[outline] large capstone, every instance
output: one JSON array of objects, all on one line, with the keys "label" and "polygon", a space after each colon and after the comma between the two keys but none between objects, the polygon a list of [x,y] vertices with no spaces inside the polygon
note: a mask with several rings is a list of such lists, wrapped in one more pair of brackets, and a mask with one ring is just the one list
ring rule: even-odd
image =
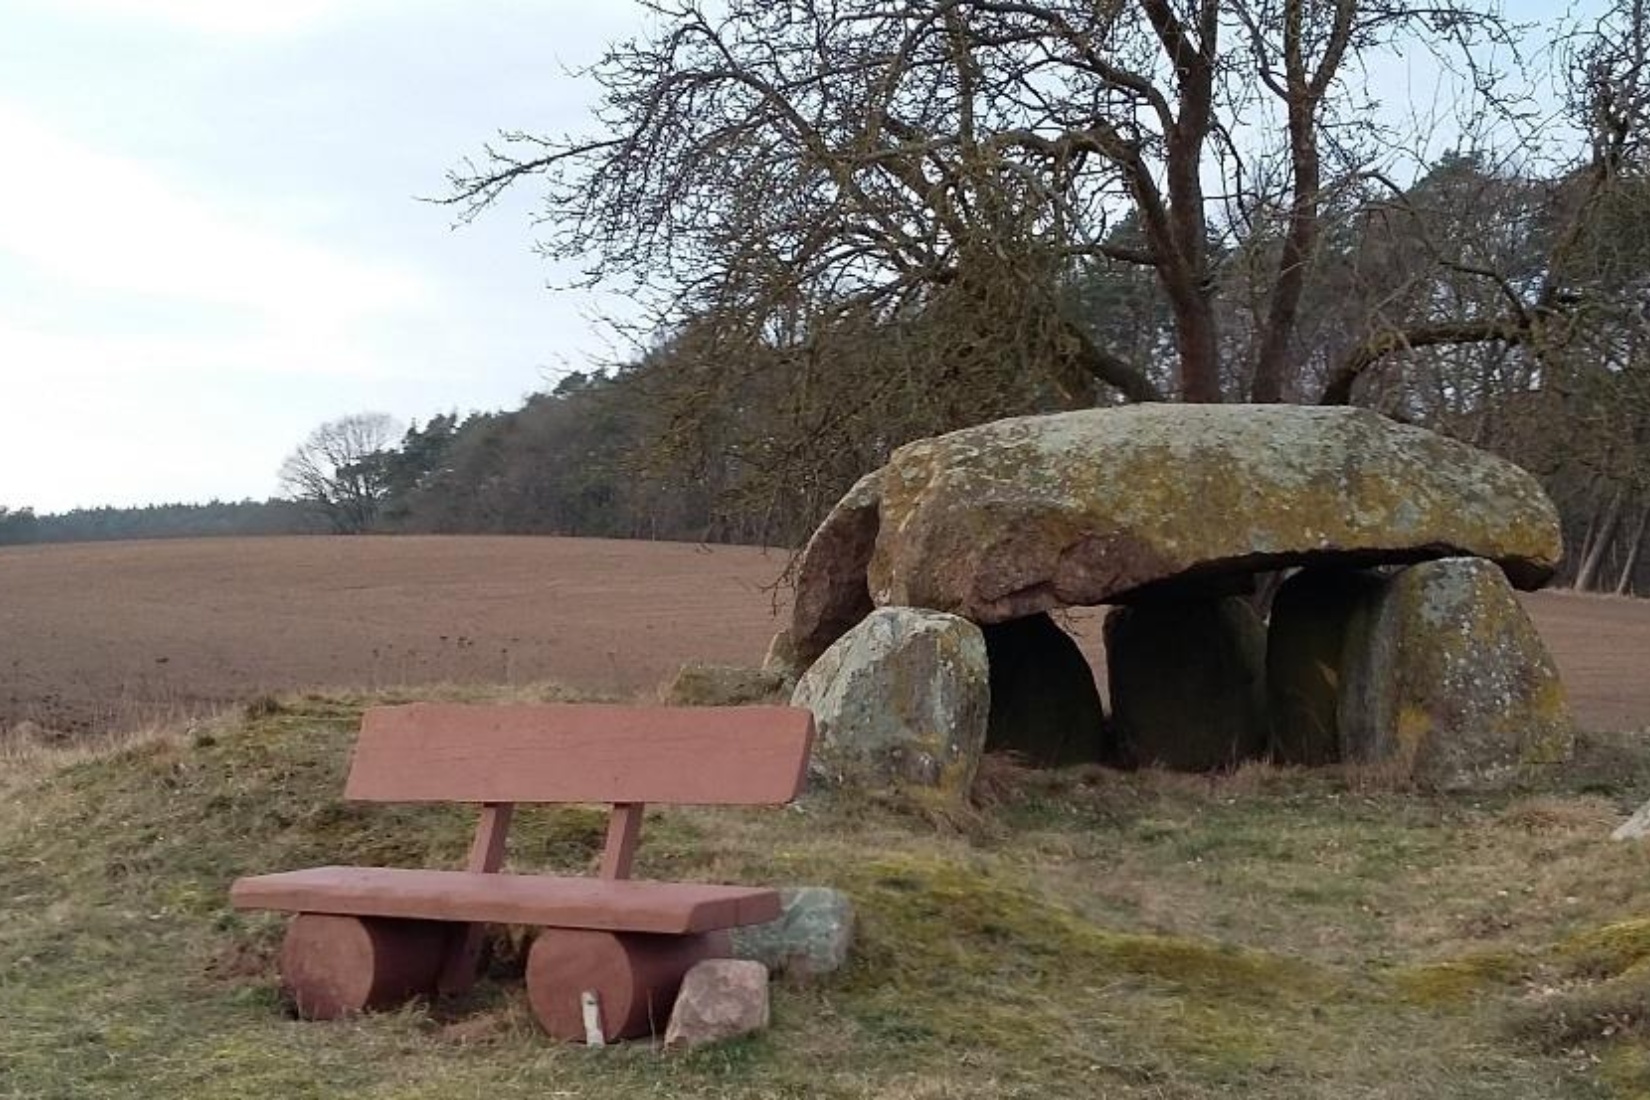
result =
[{"label": "large capstone", "polygon": [[1262,754],[1267,738],[1264,704],[1266,628],[1245,599],[1231,598],[1158,598],[1111,611],[1104,630],[1112,704],[1112,729],[1123,764],[1201,771],[1227,767]]},{"label": "large capstone", "polygon": [[868,786],[911,784],[935,787],[960,797],[970,789],[986,737],[990,698],[985,641],[978,626],[946,613],[906,608],[882,608],[872,613],[834,643],[803,675],[792,697],[792,705],[810,709],[816,721],[815,774]]},{"label": "large capstone", "polygon": [[790,638],[801,660],[810,660],[873,606],[904,605],[947,611],[986,625],[1067,606],[1131,602],[1171,586],[1291,566],[1401,564],[1461,554],[1491,559],[1517,587],[1536,588],[1549,578],[1562,552],[1558,516],[1538,483],[1522,469],[1470,446],[1359,408],[1153,404],[1003,420],[908,444],[853,489],[809,542],[800,565]]},{"label": "large capstone", "polygon": [[798,564],[791,629],[774,638],[765,665],[802,672],[834,641],[873,610],[866,569],[878,535],[881,469],[862,477],[836,505],[808,541]]},{"label": "large capstone", "polygon": [[1074,640],[1045,613],[983,628],[989,663],[990,715],[985,751],[1010,753],[1025,763],[1042,768],[1101,761],[1106,755],[1104,710],[1091,667]]},{"label": "large capstone", "polygon": [[1386,583],[1368,612],[1368,628],[1348,633],[1337,713],[1345,760],[1381,764],[1424,785],[1445,788],[1496,788],[1569,758],[1573,747],[1573,728],[1563,687],[1550,654],[1503,574],[1486,561],[1453,558],[1405,568]]}]

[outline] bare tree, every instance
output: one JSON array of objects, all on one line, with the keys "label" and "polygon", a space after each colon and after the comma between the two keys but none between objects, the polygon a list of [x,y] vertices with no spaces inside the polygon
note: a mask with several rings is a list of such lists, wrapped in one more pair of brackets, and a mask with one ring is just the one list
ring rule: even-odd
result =
[{"label": "bare tree", "polygon": [[1388,195],[1375,203],[1390,234],[1407,241],[1411,259],[1425,256],[1424,270],[1411,270],[1405,282],[1380,287],[1381,309],[1370,317],[1368,337],[1339,360],[1327,378],[1323,401],[1346,402],[1370,370],[1396,355],[1482,342],[1523,350],[1535,376],[1551,384],[1562,370],[1561,360],[1615,325],[1608,318],[1622,313],[1624,290],[1635,300],[1642,285],[1646,249],[1633,243],[1645,196],[1643,136],[1650,106],[1650,32],[1643,0],[1614,0],[1602,16],[1564,32],[1554,52],[1557,74],[1567,88],[1567,123],[1584,141],[1579,155],[1546,177],[1497,170],[1477,175],[1476,194],[1418,193],[1381,178]]},{"label": "bare tree", "polygon": [[389,489],[387,452],[401,430],[394,420],[384,413],[369,412],[339,418],[320,425],[284,461],[279,472],[280,485],[293,499],[310,505],[327,518],[335,532],[345,534],[362,533],[370,528]]},{"label": "bare tree", "polygon": [[[1371,105],[1346,77],[1349,66],[1424,48],[1447,54],[1483,92],[1498,75],[1483,58],[1510,45],[1511,31],[1491,10],[1468,0],[845,0],[733,0],[712,10],[695,0],[648,4],[656,29],[614,46],[591,73],[604,91],[596,136],[563,138],[516,132],[452,175],[450,199],[472,214],[523,178],[542,180],[547,251],[586,262],[591,278],[630,277],[658,292],[667,328],[693,317],[781,344],[806,344],[845,320],[906,321],[949,299],[965,315],[989,308],[999,320],[998,347],[1033,345],[1032,367],[1068,406],[1094,403],[1100,385],[1133,400],[1291,397],[1297,326],[1333,195],[1380,166]],[[1098,340],[1059,288],[1075,271],[1094,263],[1134,265],[1149,271],[1172,319],[1173,356],[1166,370]],[[1223,345],[1220,328],[1221,258],[1239,237],[1273,235],[1258,321],[1248,348]],[[1395,348],[1438,341],[1500,339],[1499,329],[1382,331],[1350,355],[1354,377]],[[929,333],[928,359],[955,357],[960,343]],[[1127,213],[1138,240],[1123,244],[1109,230]]]},{"label": "bare tree", "polygon": [[[1524,97],[1523,33],[1486,0],[648,0],[649,30],[612,46],[590,73],[603,92],[593,131],[581,136],[511,132],[451,175],[448,201],[472,218],[510,187],[541,189],[543,249],[582,263],[590,281],[625,282],[645,306],[649,351],[630,391],[650,399],[673,466],[715,462],[706,490],[743,493],[742,510],[802,525],[901,441],[993,417],[1133,399],[1357,401],[1448,430],[1526,462],[1547,476],[1577,533],[1611,531],[1593,573],[1642,570],[1647,432],[1644,298],[1650,291],[1650,178],[1641,141],[1650,94],[1645,0],[1607,0],[1603,18],[1573,14],[1544,56],[1569,89],[1561,127]],[[1379,104],[1370,72],[1425,53],[1456,81],[1441,103]],[[1429,127],[1457,134],[1453,155],[1427,148]]]}]

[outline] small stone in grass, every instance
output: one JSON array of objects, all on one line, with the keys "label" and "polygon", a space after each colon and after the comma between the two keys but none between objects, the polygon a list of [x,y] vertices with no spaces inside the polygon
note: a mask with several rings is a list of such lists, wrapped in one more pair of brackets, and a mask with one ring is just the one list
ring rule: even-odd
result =
[{"label": "small stone in grass", "polygon": [[696,964],[684,977],[666,1032],[665,1046],[672,1049],[689,1049],[734,1038],[765,1028],[769,1022],[768,969],[760,963],[746,960],[710,959]]},{"label": "small stone in grass", "polygon": [[841,891],[816,885],[781,889],[782,912],[779,918],[771,922],[737,928],[732,931],[733,954],[737,957],[756,961],[787,977],[805,979],[835,972],[845,965],[853,942],[855,917],[852,901]]}]

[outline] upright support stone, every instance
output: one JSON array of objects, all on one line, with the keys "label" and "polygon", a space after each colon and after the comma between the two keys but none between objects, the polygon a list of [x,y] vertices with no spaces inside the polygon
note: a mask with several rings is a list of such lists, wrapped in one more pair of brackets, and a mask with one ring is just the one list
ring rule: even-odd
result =
[{"label": "upright support stone", "polygon": [[1266,648],[1267,706],[1270,729],[1270,755],[1277,763],[1316,766],[1339,762],[1345,755],[1338,715],[1348,638],[1361,638],[1367,632],[1371,610],[1386,582],[1378,573],[1348,568],[1304,569],[1284,582],[1273,601]]},{"label": "upright support stone", "polygon": [[1033,766],[1050,767],[1101,761],[1105,754],[1105,715],[1093,672],[1075,641],[1045,613],[983,627],[988,657],[991,705],[985,751],[1009,752]]},{"label": "upright support stone", "polygon": [[1565,693],[1550,653],[1500,570],[1482,559],[1452,558],[1412,566],[1392,577],[1375,604],[1366,633],[1350,638],[1337,716],[1348,761],[1387,764],[1400,775],[1433,787],[1487,789],[1505,786],[1533,768],[1563,762],[1572,752],[1574,734]]},{"label": "upright support stone", "polygon": [[1261,755],[1267,736],[1264,713],[1265,629],[1247,601],[1239,598],[1201,599],[1164,597],[1116,609],[1107,617],[1104,630],[1112,701],[1112,723],[1124,764],[1161,766],[1179,770],[1211,770]]},{"label": "upright support stone", "polygon": [[812,710],[817,730],[814,771],[873,786],[907,784],[935,787],[960,797],[970,790],[985,740],[990,703],[986,648],[979,627],[954,615],[906,608],[883,608],[873,612],[829,647],[800,680],[791,704]]}]

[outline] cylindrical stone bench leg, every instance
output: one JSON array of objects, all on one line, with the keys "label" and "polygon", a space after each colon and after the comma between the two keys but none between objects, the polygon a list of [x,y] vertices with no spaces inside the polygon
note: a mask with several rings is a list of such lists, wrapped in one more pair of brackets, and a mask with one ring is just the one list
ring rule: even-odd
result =
[{"label": "cylindrical stone bench leg", "polygon": [[440,922],[303,913],[291,919],[280,956],[281,987],[303,1018],[323,1020],[396,1005],[414,996],[433,991],[453,926]]},{"label": "cylindrical stone bench leg", "polygon": [[545,928],[536,937],[529,954],[526,978],[531,1007],[546,1032],[559,1039],[584,1042],[587,1035],[582,995],[593,992],[604,1042],[664,1031],[684,974],[699,960],[728,955],[729,939],[725,932],[684,935],[621,933],[576,929]]}]

